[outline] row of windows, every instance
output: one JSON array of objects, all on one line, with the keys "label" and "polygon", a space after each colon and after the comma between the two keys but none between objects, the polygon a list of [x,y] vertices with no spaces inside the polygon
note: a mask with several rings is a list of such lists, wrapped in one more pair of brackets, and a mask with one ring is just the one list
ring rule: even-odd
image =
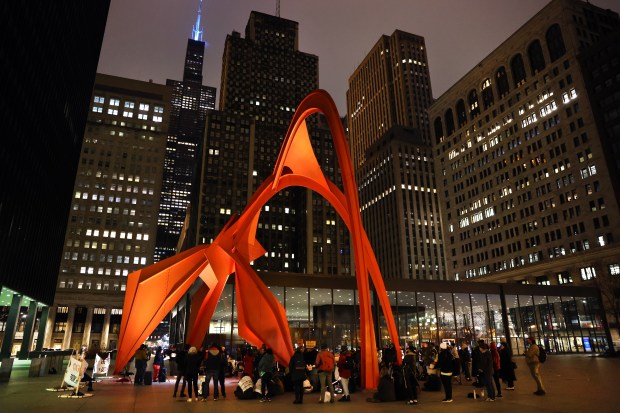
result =
[{"label": "row of windows", "polygon": [[[545,35],[550,61],[553,62],[565,54],[566,50],[559,24],[554,24],[547,31]],[[543,51],[540,41],[536,39],[528,46],[527,53],[529,58],[531,75],[535,75],[546,67]],[[523,56],[518,52],[511,60],[510,65],[513,79],[513,84],[515,88],[525,83],[527,76]],[[500,99],[506,96],[510,91],[506,68],[502,66],[495,72],[496,91]],[[481,92],[483,104],[485,110],[494,104],[495,100],[492,87],[493,81],[489,78],[482,80]],[[469,115],[469,120],[473,120],[481,111],[477,90],[473,88],[467,96]],[[459,128],[465,125],[468,121],[465,101],[461,98],[456,104],[457,119]],[[448,108],[444,114],[446,132],[445,136],[449,136],[456,130],[452,108]],[[443,140],[444,134],[442,119],[438,116],[434,122],[435,138],[438,144]]]}]

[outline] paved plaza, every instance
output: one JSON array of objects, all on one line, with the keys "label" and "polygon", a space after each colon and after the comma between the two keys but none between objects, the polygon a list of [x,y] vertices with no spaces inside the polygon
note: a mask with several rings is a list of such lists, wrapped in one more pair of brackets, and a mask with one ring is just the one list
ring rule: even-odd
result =
[{"label": "paved plaza", "polygon": [[207,402],[187,403],[184,399],[172,398],[173,382],[155,383],[151,386],[137,386],[106,380],[95,384],[94,396],[86,399],[61,399],[57,396],[62,393],[49,392],[44,389],[60,384],[61,375],[29,378],[27,364],[18,363],[9,382],[0,384],[0,413],[40,412],[51,413],[104,413],[183,412],[206,411],[217,407],[218,413],[239,412],[243,410],[276,413],[331,411],[364,413],[375,412],[476,412],[580,412],[599,413],[620,411],[620,358],[605,358],[580,355],[550,356],[541,369],[547,395],[543,397],[534,396],[535,385],[522,357],[515,358],[518,365],[516,391],[504,391],[504,397],[492,403],[466,398],[467,393],[472,391],[472,386],[468,383],[454,385],[454,402],[450,404],[442,403],[443,392],[421,392],[417,406],[407,406],[404,402],[382,403],[369,403],[364,400],[372,394],[365,392],[356,392],[351,396],[352,402],[318,405],[318,393],[312,393],[305,396],[303,405],[293,405],[294,394],[288,393],[275,397],[271,403],[261,403],[257,400],[242,401],[236,400],[233,394],[237,379],[227,379],[227,398],[214,402],[211,397]]}]

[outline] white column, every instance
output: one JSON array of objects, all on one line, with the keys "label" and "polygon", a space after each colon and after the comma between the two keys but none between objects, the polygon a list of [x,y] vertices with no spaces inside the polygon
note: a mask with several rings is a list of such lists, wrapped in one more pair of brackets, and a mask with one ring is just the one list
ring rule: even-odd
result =
[{"label": "white column", "polygon": [[68,306],[68,314],[65,333],[63,339],[62,350],[70,348],[72,331],[76,308],[75,306]]}]

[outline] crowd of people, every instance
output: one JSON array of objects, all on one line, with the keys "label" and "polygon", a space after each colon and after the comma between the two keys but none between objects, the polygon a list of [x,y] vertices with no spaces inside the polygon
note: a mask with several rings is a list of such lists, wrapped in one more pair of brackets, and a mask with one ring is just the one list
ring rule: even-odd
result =
[{"label": "crowd of people", "polygon": [[[351,393],[360,385],[360,350],[341,346],[336,356],[324,342],[319,349],[297,346],[286,368],[276,362],[272,350],[264,345],[259,349],[249,346],[238,349],[237,356],[234,360],[229,356],[225,348],[214,343],[208,348],[198,348],[187,345],[179,345],[166,350],[156,348],[153,363],[153,382],[167,373],[163,363],[167,355],[171,362],[171,373],[176,376],[173,397],[187,398],[188,402],[209,399],[212,381],[213,401],[226,397],[225,376],[234,375],[240,378],[234,393],[238,399],[257,399],[261,402],[270,402],[274,396],[290,389],[294,394],[293,404],[303,404],[305,393],[318,392],[318,403],[351,402]],[[453,384],[467,382],[473,383],[473,390],[467,396],[491,402],[503,397],[503,391],[515,390],[516,366],[510,346],[503,339],[499,342],[479,340],[472,347],[466,342],[456,345],[447,341],[437,344],[429,342],[423,342],[418,350],[412,345],[407,346],[403,353],[398,354],[394,345],[387,346],[379,351],[379,382],[377,392],[366,401],[373,402],[404,401],[408,404],[417,404],[421,390],[429,392],[444,390],[443,403],[453,402]],[[530,337],[525,355],[525,361],[536,384],[535,396],[546,395],[540,372],[540,365],[544,360],[545,351]],[[143,345],[135,352],[136,384],[144,384],[147,362],[151,356],[149,349]],[[204,378],[199,390],[199,378],[202,374]]]}]

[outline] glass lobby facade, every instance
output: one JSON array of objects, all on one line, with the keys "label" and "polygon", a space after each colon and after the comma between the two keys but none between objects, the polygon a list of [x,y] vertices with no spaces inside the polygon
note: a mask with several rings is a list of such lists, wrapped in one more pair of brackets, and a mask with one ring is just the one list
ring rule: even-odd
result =
[{"label": "glass lobby facade", "polygon": [[[471,344],[479,339],[499,341],[504,338],[510,341],[514,354],[523,354],[526,337],[532,336],[552,353],[604,352],[609,347],[610,337],[597,289],[589,287],[434,281],[386,280],[386,287],[399,333],[399,342],[403,347],[407,342],[417,346],[426,341],[438,343],[444,341],[460,344],[465,341]],[[292,341],[299,344],[318,345],[325,342],[333,349],[339,349],[340,345],[359,346],[359,307],[355,278],[314,276],[276,273],[258,273],[286,310]],[[218,342],[234,350],[245,341],[238,335],[236,317],[234,280],[231,276],[232,283],[227,284],[212,318],[207,342]],[[378,345],[382,346],[390,343],[386,323],[376,297],[373,296],[373,315]]]}]

